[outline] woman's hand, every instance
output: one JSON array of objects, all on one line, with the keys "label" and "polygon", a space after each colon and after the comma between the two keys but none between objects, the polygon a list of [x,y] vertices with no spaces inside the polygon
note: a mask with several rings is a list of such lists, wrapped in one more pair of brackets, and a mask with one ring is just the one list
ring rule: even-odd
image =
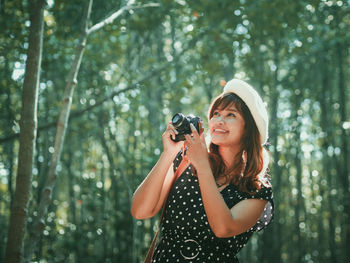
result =
[{"label": "woman's hand", "polygon": [[175,139],[175,137],[178,133],[178,132],[174,126],[172,125],[171,120],[168,124],[167,128],[163,134],[162,136],[163,146],[163,151],[166,152],[174,154],[177,154],[183,146],[183,141],[178,142],[174,142],[171,138]]},{"label": "woman's hand", "polygon": [[197,171],[198,171],[198,169],[202,167],[206,167],[209,163],[208,152],[206,144],[203,136],[203,132],[201,136],[200,136],[197,131],[193,124],[191,122],[190,126],[192,131],[192,135],[185,135],[186,140],[184,145],[188,147],[186,154],[187,159],[188,159]]}]

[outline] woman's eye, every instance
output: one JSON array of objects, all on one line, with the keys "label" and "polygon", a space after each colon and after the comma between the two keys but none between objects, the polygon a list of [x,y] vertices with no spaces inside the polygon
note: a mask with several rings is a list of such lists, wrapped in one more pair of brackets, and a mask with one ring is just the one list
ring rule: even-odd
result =
[{"label": "woman's eye", "polygon": [[218,112],[214,112],[213,115],[214,116],[218,116],[220,114]]},{"label": "woman's eye", "polygon": [[231,113],[229,113],[228,116],[233,117],[235,117],[235,114]]}]

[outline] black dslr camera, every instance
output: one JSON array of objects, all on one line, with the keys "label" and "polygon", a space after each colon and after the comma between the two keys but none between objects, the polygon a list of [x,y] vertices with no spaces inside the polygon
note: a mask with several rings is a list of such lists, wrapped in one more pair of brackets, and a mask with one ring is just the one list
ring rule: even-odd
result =
[{"label": "black dslr camera", "polygon": [[175,139],[171,138],[174,142],[184,141],[185,139],[185,134],[191,134],[192,132],[190,126],[191,122],[200,134],[202,131],[202,122],[201,118],[191,115],[186,116],[181,113],[178,113],[173,116],[172,121],[172,125],[177,129],[178,133],[175,137]]}]

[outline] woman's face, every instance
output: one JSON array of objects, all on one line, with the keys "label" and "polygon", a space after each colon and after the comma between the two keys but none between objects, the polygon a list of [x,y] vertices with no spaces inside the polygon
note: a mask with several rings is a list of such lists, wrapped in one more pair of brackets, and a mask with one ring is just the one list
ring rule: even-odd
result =
[{"label": "woman's face", "polygon": [[240,146],[245,124],[243,117],[238,111],[234,105],[232,104],[222,110],[220,107],[213,111],[212,117],[209,121],[209,130],[211,138],[211,142],[219,146]]}]

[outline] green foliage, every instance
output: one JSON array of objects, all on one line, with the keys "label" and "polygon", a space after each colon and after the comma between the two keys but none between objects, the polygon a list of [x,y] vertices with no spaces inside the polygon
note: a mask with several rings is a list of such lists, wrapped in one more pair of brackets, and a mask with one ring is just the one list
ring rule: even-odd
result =
[{"label": "green foliage", "polygon": [[[240,254],[241,262],[346,262],[350,238],[348,224],[350,216],[349,171],[349,104],[349,69],[350,9],[348,1],[269,1],[265,0],[205,1],[161,0],[156,8],[141,8],[126,12],[117,20],[89,36],[73,100],[71,115],[58,171],[58,180],[39,248],[32,260],[43,262],[141,262],[152,236],[155,219],[142,221],[132,219],[129,211],[132,194],[154,164],[162,150],[161,136],[172,115],[177,112],[198,114],[205,122],[209,102],[221,92],[224,82],[235,76],[245,79],[257,88],[267,102],[271,120],[270,131],[271,172],[275,194],[276,212],[274,223],[267,230],[254,236]],[[39,91],[37,147],[33,174],[32,195],[29,207],[28,229],[34,219],[53,150],[55,129],[63,98],[65,86],[80,32],[85,1],[49,1],[45,15],[44,49]],[[5,1],[0,11],[0,198],[0,233],[0,262],[3,257],[11,202],[15,181],[18,141],[14,139],[3,140],[18,131],[22,81],[28,43],[27,1]],[[90,26],[101,21],[123,6],[127,1],[105,1],[94,1]],[[136,1],[137,5],[149,1]],[[39,128],[52,123],[48,128]]]}]

